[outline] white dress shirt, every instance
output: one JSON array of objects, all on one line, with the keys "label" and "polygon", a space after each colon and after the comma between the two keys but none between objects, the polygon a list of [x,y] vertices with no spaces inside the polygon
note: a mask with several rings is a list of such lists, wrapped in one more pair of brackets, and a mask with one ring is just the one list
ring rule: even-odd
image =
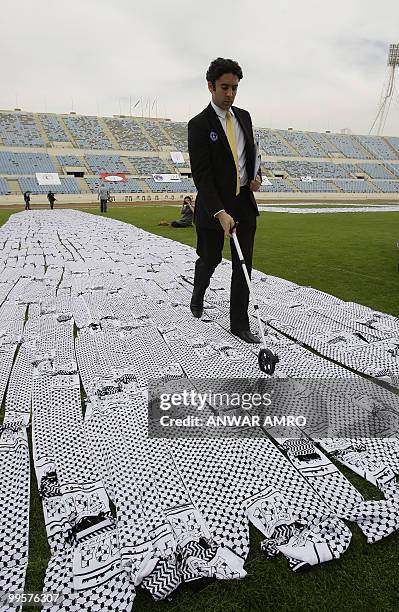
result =
[{"label": "white dress shirt", "polygon": [[[246,166],[245,139],[243,131],[231,107],[230,112],[232,117],[236,140],[238,161],[240,177],[240,187],[247,185],[248,181]],[[218,117],[223,128],[226,134],[226,115],[227,111],[220,108],[214,104],[211,99],[211,104]]]},{"label": "white dress shirt", "polygon": [[[245,139],[242,129],[231,107],[230,112],[232,116],[233,124],[235,132],[240,179],[240,186],[245,186],[248,182],[248,177],[246,169]],[[218,117],[227,137],[226,126],[226,113],[228,112],[215,105],[211,99],[211,104]],[[221,212],[225,209],[221,209],[214,214],[214,218]]]}]

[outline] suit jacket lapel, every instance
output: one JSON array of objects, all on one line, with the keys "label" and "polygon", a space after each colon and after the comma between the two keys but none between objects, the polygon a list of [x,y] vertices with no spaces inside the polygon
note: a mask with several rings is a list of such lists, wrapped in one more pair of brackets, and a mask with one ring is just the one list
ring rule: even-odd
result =
[{"label": "suit jacket lapel", "polygon": [[206,109],[210,121],[222,143],[223,143],[232,159],[235,164],[233,155],[225,132],[221,124],[220,120],[218,116],[210,103]]},{"label": "suit jacket lapel", "polygon": [[[254,149],[253,138],[248,126],[242,117],[238,109],[233,106],[232,109],[243,131],[245,140],[246,163],[248,178],[249,182],[253,179],[254,166],[255,162],[254,157]],[[212,126],[231,157],[232,162],[235,163],[234,159],[227,137],[219,119],[211,104],[205,109]]]}]

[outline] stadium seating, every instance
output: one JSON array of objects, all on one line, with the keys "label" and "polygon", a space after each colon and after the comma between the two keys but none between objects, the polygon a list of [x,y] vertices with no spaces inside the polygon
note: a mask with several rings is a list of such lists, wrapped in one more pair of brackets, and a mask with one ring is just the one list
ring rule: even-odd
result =
[{"label": "stadium seating", "polygon": [[385,163],[386,167],[393,173],[395,177],[399,177],[399,164],[391,164]]},{"label": "stadium seating", "polygon": [[[363,174],[365,172],[360,164],[350,163],[343,163],[338,165],[345,169],[348,174],[349,178],[358,178],[358,176],[356,175]],[[338,177],[338,175],[336,176],[339,178],[346,178],[344,177]]]},{"label": "stadium seating", "polygon": [[399,193],[399,181],[394,181],[378,180],[378,179],[373,181],[374,183],[382,192],[387,193]]},{"label": "stadium seating", "polygon": [[104,120],[107,126],[111,131],[116,140],[119,144],[121,150],[144,151],[149,151],[153,148],[144,134],[139,125],[133,118],[120,118],[116,119],[112,118],[105,118]]},{"label": "stadium seating", "polygon": [[132,162],[137,170],[138,174],[145,175],[150,175],[156,173],[169,173],[172,171],[168,166],[162,159],[155,157],[135,157],[133,158],[129,158]]},{"label": "stadium seating", "polygon": [[0,150],[0,174],[33,174],[37,172],[56,172],[54,165],[50,157],[47,153],[22,153],[9,152]]},{"label": "stadium seating", "polygon": [[[134,178],[129,178],[126,182],[110,183],[105,184],[111,193],[113,191],[123,193],[139,193],[144,191]],[[89,187],[91,192],[96,193],[98,190],[102,180],[98,177],[87,177],[85,180]]]},{"label": "stadium seating", "polygon": [[57,158],[62,167],[84,167],[86,166],[85,162],[84,157],[82,157],[74,155],[58,155]]},{"label": "stadium seating", "polygon": [[28,190],[35,194],[47,194],[50,189],[55,193],[60,193],[73,194],[82,193],[74,177],[67,177],[60,177],[61,185],[38,185],[36,179],[32,177],[19,177],[18,180],[20,187],[22,193]]},{"label": "stadium seating", "polygon": [[262,185],[259,192],[292,192],[293,188],[292,183],[290,183],[284,179],[274,178],[276,179],[270,179],[271,185]]},{"label": "stadium seating", "polygon": [[360,135],[356,137],[360,142],[375,158],[380,159],[390,159],[388,160],[396,159],[399,157],[390,146],[388,146],[384,140],[379,136],[368,136]]},{"label": "stadium seating", "polygon": [[2,178],[0,178],[0,195],[5,195],[11,192],[10,191],[8,184],[6,180]]},{"label": "stadium seating", "polygon": [[163,130],[163,123],[159,123],[154,121],[148,120],[142,120],[143,125],[150,135],[151,139],[155,142],[156,147],[165,146],[171,146],[172,142],[168,136]]},{"label": "stadium seating", "polygon": [[[190,165],[188,160],[175,165],[169,157],[162,159],[158,149],[169,151],[187,151],[187,123],[163,119],[115,116],[111,118],[76,115],[39,114],[17,111],[0,111],[0,196],[17,190],[16,182],[7,182],[7,177],[11,175],[18,178],[21,189],[29,189],[35,193],[47,193],[47,186],[38,187],[34,175],[38,172],[59,172],[63,184],[53,190],[66,193],[97,192],[100,180],[98,176],[101,172],[114,173],[121,172],[127,175],[128,181],[124,183],[109,184],[110,190],[124,193],[161,192],[196,192],[191,178],[178,183],[158,183],[153,180],[152,174],[175,173],[180,165]],[[271,185],[262,185],[261,192],[309,192],[361,194],[366,193],[397,193],[399,180],[399,137],[389,137],[336,133],[302,132],[294,130],[256,128],[255,132],[263,158],[262,164],[263,174],[271,179]],[[68,167],[83,168],[86,182],[63,175]],[[19,152],[11,151],[11,147],[30,147]],[[312,182],[298,180],[304,176],[312,176]],[[55,143],[54,153],[46,147]]]},{"label": "stadium seating", "polygon": [[182,179],[181,182],[161,183],[156,182],[151,178],[147,178],[146,182],[151,192],[195,192],[195,187],[193,181],[190,179]]},{"label": "stadium seating", "polygon": [[35,146],[44,146],[45,143],[40,133],[34,118],[34,114],[6,113],[1,112],[0,115],[0,137],[3,144],[11,146],[24,146],[28,147]]},{"label": "stadium seating", "polygon": [[399,157],[399,137],[387,137],[386,140],[388,140],[392,147],[394,148],[396,152],[398,157]]},{"label": "stadium seating", "polygon": [[304,192],[337,192],[340,190],[336,186],[332,181],[314,180],[311,182],[298,180],[296,179],[292,179],[292,183],[296,186],[299,191]]},{"label": "stadium seating", "polygon": [[128,173],[128,170],[125,165],[121,160],[119,156],[115,155],[86,155],[85,158],[86,164],[90,169],[96,173],[107,172],[113,172]]},{"label": "stadium seating", "polygon": [[50,142],[64,142],[69,143],[69,139],[61,124],[59,119],[56,115],[52,114],[40,114],[39,116],[44,129]]},{"label": "stadium seating", "polygon": [[286,144],[283,141],[278,135],[273,132],[269,130],[261,129],[256,129],[256,136],[259,140],[259,144],[261,149],[268,155],[293,156],[299,155],[299,153],[292,149]]},{"label": "stadium seating", "polygon": [[289,130],[278,130],[278,133],[287,141],[294,146],[301,156],[308,157],[323,157],[324,155],[322,150],[318,147],[312,141],[306,133]]},{"label": "stadium seating", "polygon": [[291,177],[310,176],[313,178],[332,178],[339,177],[344,178],[348,177],[348,169],[350,166],[346,164],[335,164],[331,162],[310,162],[305,160],[301,161],[291,160],[283,160],[285,161],[273,162],[264,162],[264,166],[268,168],[274,172],[283,171],[287,172]]},{"label": "stadium seating", "polygon": [[112,148],[111,144],[98,122],[98,118],[90,116],[69,116],[65,118],[65,122],[69,130],[73,136],[77,146],[80,148],[103,149]]},{"label": "stadium seating", "polygon": [[382,179],[393,179],[392,173],[388,172],[384,165],[375,163],[364,163],[358,165],[359,170],[367,173],[371,178]]},{"label": "stadium seating", "polygon": [[376,192],[377,190],[373,185],[366,180],[358,179],[349,180],[343,179],[334,179],[335,184],[343,191],[347,193],[367,193]]},{"label": "stadium seating", "polygon": [[338,150],[342,152],[345,156],[349,158],[364,159],[372,158],[372,155],[358,143],[352,135],[346,134],[332,134],[326,134],[327,138],[335,145]]},{"label": "stadium seating", "polygon": [[180,122],[165,122],[163,125],[164,130],[167,132],[172,143],[174,150],[184,152],[182,151],[187,151],[188,147],[187,138],[187,124]]},{"label": "stadium seating", "polygon": [[314,140],[325,154],[327,156],[332,156],[330,157],[338,156],[339,151],[335,145],[327,138],[327,134],[320,133],[316,132],[311,132],[307,135]]}]

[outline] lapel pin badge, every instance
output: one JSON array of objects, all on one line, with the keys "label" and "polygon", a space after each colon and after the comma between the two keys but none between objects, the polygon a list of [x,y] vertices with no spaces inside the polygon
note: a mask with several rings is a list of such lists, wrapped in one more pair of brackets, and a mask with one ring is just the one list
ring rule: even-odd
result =
[{"label": "lapel pin badge", "polygon": [[210,133],[210,139],[214,142],[218,140],[218,134],[216,132],[212,131]]}]

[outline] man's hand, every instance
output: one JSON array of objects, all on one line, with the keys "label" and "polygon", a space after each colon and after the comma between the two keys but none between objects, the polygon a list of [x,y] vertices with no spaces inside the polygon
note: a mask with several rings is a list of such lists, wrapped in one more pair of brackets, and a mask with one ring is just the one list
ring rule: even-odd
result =
[{"label": "man's hand", "polygon": [[217,216],[218,219],[224,231],[225,235],[226,236],[231,237],[231,233],[234,227],[235,223],[234,219],[227,213],[225,211],[221,211]]},{"label": "man's hand", "polygon": [[255,192],[259,191],[260,188],[262,183],[261,179],[259,175],[257,175],[255,179],[256,180],[251,180],[250,185],[250,190]]}]

